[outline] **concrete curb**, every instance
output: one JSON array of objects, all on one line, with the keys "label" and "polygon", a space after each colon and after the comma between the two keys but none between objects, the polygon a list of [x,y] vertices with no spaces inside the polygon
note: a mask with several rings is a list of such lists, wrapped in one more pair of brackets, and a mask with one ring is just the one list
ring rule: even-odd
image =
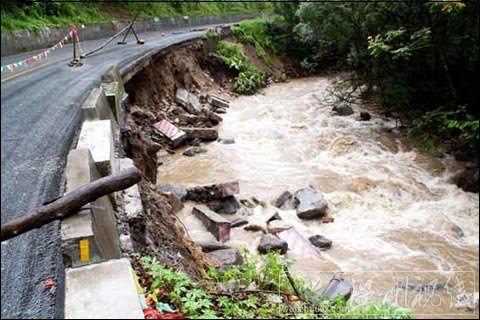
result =
[{"label": "concrete curb", "polygon": [[[129,231],[129,223],[142,217],[144,211],[138,185],[134,185],[130,188],[112,195],[102,197],[89,205],[91,209],[77,214],[61,222],[62,251],[67,269],[65,284],[66,291],[65,310],[65,318],[126,318],[130,317],[143,318],[143,313],[139,301],[133,277],[128,259],[110,260],[121,258],[122,252],[129,253],[134,250]],[[122,150],[120,143],[120,129],[125,119],[125,104],[128,98],[124,88],[124,81],[129,79],[142,68],[148,66],[158,53],[172,46],[167,46],[147,53],[121,69],[114,65],[110,66],[102,76],[102,82],[99,87],[92,90],[82,106],[82,115],[83,121],[77,147],[68,154],[66,173],[67,179],[67,192],[91,181],[129,167],[133,165],[132,159],[121,158]],[[114,208],[121,210],[126,218],[126,225],[121,228],[116,218]],[[119,305],[124,311],[118,313]],[[173,44],[178,45],[189,40]],[[123,230],[119,236],[119,229]]]}]

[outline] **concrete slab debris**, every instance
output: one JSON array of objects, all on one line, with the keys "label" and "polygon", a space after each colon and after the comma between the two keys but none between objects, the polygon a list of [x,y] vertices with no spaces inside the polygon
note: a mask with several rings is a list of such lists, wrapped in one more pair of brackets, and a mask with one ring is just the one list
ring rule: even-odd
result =
[{"label": "concrete slab debris", "polygon": [[230,107],[230,103],[226,100],[222,98],[215,95],[209,94],[209,100],[210,104],[216,107],[221,108],[228,108]]},{"label": "concrete slab debris", "polygon": [[193,208],[193,214],[199,219],[200,219],[207,229],[207,230],[213,234],[218,241],[226,242],[229,238],[230,232],[230,222],[221,216],[204,206],[197,206]]},{"label": "concrete slab debris", "polygon": [[185,132],[181,130],[180,130],[174,125],[168,121],[166,120],[161,120],[153,125],[154,128],[167,138],[174,148],[175,147],[177,146],[187,137]]}]

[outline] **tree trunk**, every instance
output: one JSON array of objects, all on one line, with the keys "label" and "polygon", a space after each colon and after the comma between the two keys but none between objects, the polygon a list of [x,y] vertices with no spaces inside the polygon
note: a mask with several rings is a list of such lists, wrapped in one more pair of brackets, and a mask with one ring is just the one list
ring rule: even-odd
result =
[{"label": "tree trunk", "polygon": [[50,203],[39,208],[30,210],[20,217],[1,225],[1,242],[36,228],[38,228],[55,220],[63,219],[78,212],[81,207],[107,194],[125,189],[137,183],[141,180],[141,175],[138,169],[135,167],[97,180],[83,186]]}]

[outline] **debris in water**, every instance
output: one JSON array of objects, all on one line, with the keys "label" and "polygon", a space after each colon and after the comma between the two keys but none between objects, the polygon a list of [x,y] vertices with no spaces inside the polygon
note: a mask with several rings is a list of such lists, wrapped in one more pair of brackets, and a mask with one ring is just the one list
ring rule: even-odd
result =
[{"label": "debris in water", "polygon": [[323,291],[322,296],[331,300],[335,300],[339,295],[346,301],[348,301],[352,294],[353,290],[353,286],[349,283],[345,281],[340,275],[335,275],[330,281],[327,286],[327,288]]},{"label": "debris in water", "polygon": [[224,242],[229,239],[230,231],[230,222],[221,216],[206,207],[202,206],[198,206],[193,208],[193,214],[199,219],[200,219],[207,229],[210,232],[214,235],[217,240]]},{"label": "debris in water", "polygon": [[213,200],[207,203],[207,206],[212,210],[218,213],[228,214],[232,214],[236,213],[240,206],[238,202],[234,196],[229,196],[224,198],[220,199]]},{"label": "debris in water", "polygon": [[288,249],[288,243],[283,240],[271,234],[266,234],[264,235],[263,235],[259,245],[258,245],[257,249],[260,253],[264,254],[270,251],[279,251],[281,255],[286,253]]},{"label": "debris in water", "polygon": [[309,241],[315,246],[321,248],[330,248],[332,245],[332,240],[328,239],[321,235],[314,235],[309,238]]},{"label": "debris in water", "polygon": [[184,131],[180,130],[174,125],[168,121],[166,120],[161,120],[153,125],[153,127],[166,137],[172,145],[174,147],[178,146],[185,139],[187,135]]},{"label": "debris in water", "polygon": [[238,182],[228,182],[224,183],[204,186],[199,186],[187,189],[187,199],[198,202],[209,202],[213,200],[220,199],[240,193],[239,192],[239,186]]}]

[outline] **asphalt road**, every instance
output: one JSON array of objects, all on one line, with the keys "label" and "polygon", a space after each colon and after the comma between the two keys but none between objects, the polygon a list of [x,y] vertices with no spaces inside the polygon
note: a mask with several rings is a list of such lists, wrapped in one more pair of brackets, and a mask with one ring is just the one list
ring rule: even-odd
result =
[{"label": "asphalt road", "polygon": [[[168,34],[155,33],[139,35],[146,40],[146,45],[137,45],[133,37],[129,36],[127,45],[117,45],[115,41],[106,48],[84,60],[84,66],[76,68],[67,67],[67,63],[71,58],[72,46],[67,46],[54,52],[47,58],[26,69],[18,69],[12,74],[2,74],[1,93],[1,219],[3,223],[51,199],[63,194],[63,175],[67,155],[73,143],[81,123],[81,106],[91,89],[99,85],[101,74],[112,64],[125,65],[149,51],[161,48],[199,36],[201,32],[188,32],[186,29],[184,33]],[[1,318],[63,318],[63,285],[64,273],[60,249],[59,222],[55,222],[1,243]],[[1,58],[2,65],[20,60],[36,53],[29,53]],[[58,286],[54,293],[49,292],[43,285],[43,281],[50,278],[54,279]],[[96,40],[82,43],[83,49],[87,50],[97,46],[105,40]]]}]

